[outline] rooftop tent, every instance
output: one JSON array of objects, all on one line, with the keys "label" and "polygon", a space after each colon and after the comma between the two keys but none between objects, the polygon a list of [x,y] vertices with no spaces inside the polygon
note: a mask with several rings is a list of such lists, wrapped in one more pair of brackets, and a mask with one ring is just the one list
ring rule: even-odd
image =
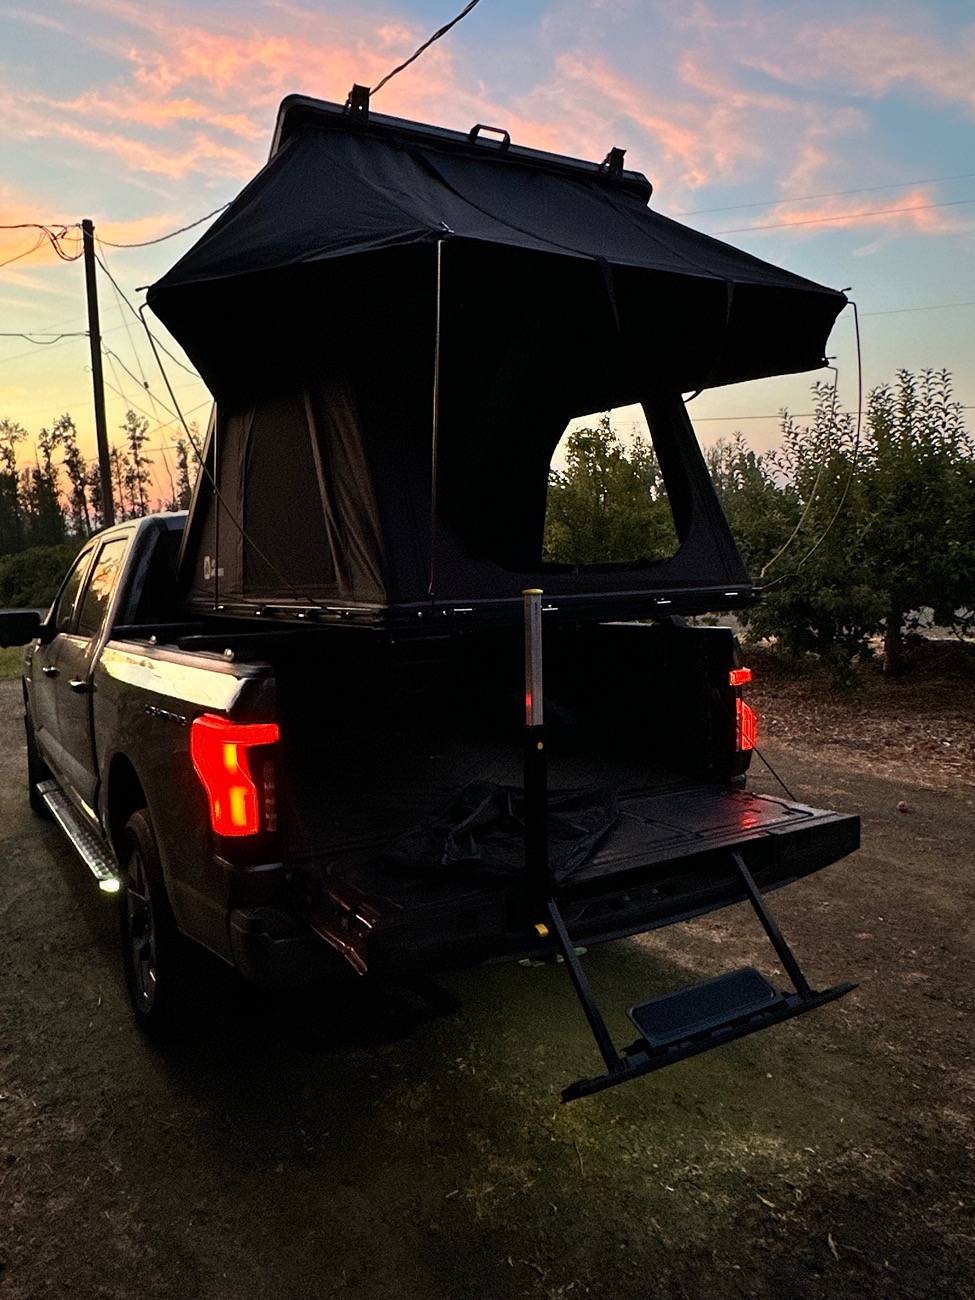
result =
[{"label": "rooftop tent", "polygon": [[[524,149],[475,130],[468,136],[293,96],[282,104],[271,159],[203,237],[148,293],[149,305],[185,347],[217,399],[206,455],[220,494],[202,476],[188,525],[184,562],[193,604],[203,607],[321,606],[369,621],[419,617],[434,608],[507,606],[525,586],[538,586],[570,608],[592,601],[641,612],[654,600],[710,609],[748,596],[749,582],[713,492],[680,393],[704,387],[819,367],[843,296],[671,221],[648,207],[652,187],[643,175],[623,170],[618,150],[602,166]],[[621,565],[543,566],[541,548],[550,460],[569,418],[634,402],[644,403],[681,543],[672,558]]]}]

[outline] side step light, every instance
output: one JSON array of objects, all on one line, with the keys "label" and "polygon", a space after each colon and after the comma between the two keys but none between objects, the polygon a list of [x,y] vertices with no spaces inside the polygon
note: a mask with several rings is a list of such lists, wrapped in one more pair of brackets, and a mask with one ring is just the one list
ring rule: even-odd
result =
[{"label": "side step light", "polygon": [[273,769],[266,763],[252,764],[251,751],[276,744],[281,737],[277,723],[235,723],[218,715],[202,714],[192,722],[190,732],[190,752],[194,768],[207,793],[212,830],[217,834],[230,837],[248,836],[275,829]]}]

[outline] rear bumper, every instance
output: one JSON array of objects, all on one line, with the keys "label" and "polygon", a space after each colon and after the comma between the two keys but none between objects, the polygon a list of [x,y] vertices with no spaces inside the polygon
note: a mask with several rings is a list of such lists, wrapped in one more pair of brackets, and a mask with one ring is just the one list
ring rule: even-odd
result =
[{"label": "rear bumper", "polygon": [[293,989],[312,988],[325,982],[344,967],[332,948],[295,915],[277,907],[260,906],[235,909],[229,916],[230,945],[234,962],[240,973],[250,982],[267,989]]}]

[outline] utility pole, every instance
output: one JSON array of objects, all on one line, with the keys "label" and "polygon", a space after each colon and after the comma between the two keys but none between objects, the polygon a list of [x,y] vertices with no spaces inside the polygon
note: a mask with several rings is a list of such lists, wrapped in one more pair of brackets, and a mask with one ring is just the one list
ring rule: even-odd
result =
[{"label": "utility pole", "polygon": [[92,372],[94,408],[99,466],[103,524],[110,527],[115,521],[115,516],[110,457],[107,433],[98,305],[94,237],[94,227],[91,220],[82,220],[83,247],[87,300],[88,327]]}]

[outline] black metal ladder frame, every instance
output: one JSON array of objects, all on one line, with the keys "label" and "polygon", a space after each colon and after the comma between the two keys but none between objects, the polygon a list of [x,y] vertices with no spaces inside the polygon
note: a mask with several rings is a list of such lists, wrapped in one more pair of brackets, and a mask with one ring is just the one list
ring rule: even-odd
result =
[{"label": "black metal ladder frame", "polygon": [[641,1037],[621,1052],[617,1050],[582,967],[554,896],[550,894],[544,905],[548,925],[606,1067],[605,1074],[579,1080],[565,1088],[562,1093],[563,1102],[590,1095],[660,1069],[812,1010],[844,996],[857,986],[852,983],[842,983],[821,991],[810,986],[792,950],[782,934],[740,852],[732,851],[729,855],[743,884],[745,894],[794,987],[794,992],[783,994],[780,1000],[768,1008],[687,1037],[666,1047],[654,1048]]}]

